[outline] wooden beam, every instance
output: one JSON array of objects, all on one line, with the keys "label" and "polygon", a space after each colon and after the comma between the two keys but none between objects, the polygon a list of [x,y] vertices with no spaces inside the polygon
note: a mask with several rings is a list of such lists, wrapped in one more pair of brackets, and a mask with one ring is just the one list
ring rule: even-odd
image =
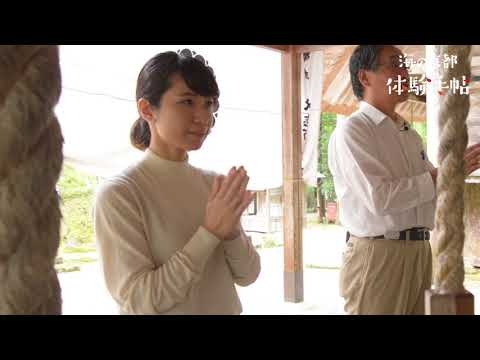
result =
[{"label": "wooden beam", "polygon": [[480,56],[480,45],[472,45],[472,49],[471,53],[472,57],[479,56]]},{"label": "wooden beam", "polygon": [[285,53],[291,52],[298,53],[312,52],[317,51],[326,50],[332,47],[339,48],[347,48],[353,45],[255,45],[257,46]]},{"label": "wooden beam", "polygon": [[327,50],[327,49],[332,47],[339,48],[347,48],[353,46],[351,45],[292,45],[292,52],[297,53],[315,52],[316,51]]},{"label": "wooden beam", "polygon": [[282,120],[283,154],[283,225],[284,247],[284,297],[287,302],[303,302],[303,268],[302,249],[303,215],[303,183],[301,171],[301,102],[300,97],[301,61],[301,54],[282,53]]},{"label": "wooden beam", "polygon": [[256,45],[259,47],[268,48],[268,49],[284,53],[287,53],[291,51],[291,45]]}]

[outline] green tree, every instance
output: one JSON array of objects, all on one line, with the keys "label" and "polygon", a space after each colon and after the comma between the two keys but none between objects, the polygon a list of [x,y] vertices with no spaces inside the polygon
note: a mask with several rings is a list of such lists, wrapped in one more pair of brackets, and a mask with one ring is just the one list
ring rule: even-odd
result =
[{"label": "green tree", "polygon": [[318,154],[318,170],[324,177],[322,180],[320,190],[326,201],[336,201],[336,196],[334,188],[333,179],[328,166],[328,143],[331,135],[336,126],[337,116],[335,113],[330,113],[324,112],[321,116],[321,124]]},{"label": "green tree", "polygon": [[412,122],[411,124],[414,129],[415,129],[422,139],[423,144],[426,149],[427,143],[427,126],[426,121],[422,122]]},{"label": "green tree", "polygon": [[86,175],[79,172],[69,165],[64,165],[60,178],[57,184],[57,189],[61,198],[62,223],[61,226],[61,239],[62,245],[71,244],[79,245],[93,242],[93,225],[92,212],[94,192],[98,182],[96,177]]}]

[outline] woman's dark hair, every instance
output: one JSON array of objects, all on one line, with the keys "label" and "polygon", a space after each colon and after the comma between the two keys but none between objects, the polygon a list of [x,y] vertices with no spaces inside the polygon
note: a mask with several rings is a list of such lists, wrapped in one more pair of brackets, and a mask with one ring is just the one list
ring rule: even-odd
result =
[{"label": "woman's dark hair", "polygon": [[393,45],[358,45],[355,49],[350,59],[349,66],[352,87],[354,94],[359,100],[363,99],[364,91],[363,85],[361,83],[358,78],[358,74],[361,69],[374,71],[378,69],[381,51],[385,48]]},{"label": "woman's dark hair", "polygon": [[[183,79],[189,88],[200,96],[211,97],[215,97],[215,113],[218,109],[218,105],[219,89],[213,71],[202,57],[187,49],[185,49],[178,53],[174,52],[165,52],[157,54],[146,63],[140,72],[137,80],[136,97],[137,102],[141,97],[145,99],[153,106],[160,106],[162,96],[172,85],[170,80],[172,75],[179,74]],[[131,129],[130,138],[132,145],[141,150],[147,149],[150,144],[151,136],[148,122],[141,117],[136,120]]]}]

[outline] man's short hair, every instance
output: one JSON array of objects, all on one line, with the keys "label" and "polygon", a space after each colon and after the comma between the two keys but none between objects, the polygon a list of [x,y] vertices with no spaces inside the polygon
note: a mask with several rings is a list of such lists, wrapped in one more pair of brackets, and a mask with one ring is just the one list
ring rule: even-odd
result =
[{"label": "man's short hair", "polygon": [[385,48],[393,46],[391,45],[358,45],[350,58],[349,67],[352,87],[354,94],[359,100],[363,99],[364,93],[364,88],[358,78],[358,74],[361,69],[374,71],[378,69],[381,51]]}]

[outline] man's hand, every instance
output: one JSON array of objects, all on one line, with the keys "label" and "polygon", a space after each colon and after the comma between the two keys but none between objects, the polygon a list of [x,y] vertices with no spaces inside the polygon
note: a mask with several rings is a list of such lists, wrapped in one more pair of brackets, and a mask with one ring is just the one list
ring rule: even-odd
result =
[{"label": "man's hand", "polygon": [[480,143],[478,143],[467,148],[465,152],[464,158],[465,162],[465,169],[467,177],[469,175],[480,168]]},{"label": "man's hand", "polygon": [[[471,174],[480,168],[480,143],[468,147],[465,151],[464,155],[465,167],[465,171],[467,176]],[[430,171],[434,185],[436,182],[438,172],[438,168],[436,168]]]},{"label": "man's hand", "polygon": [[438,168],[436,168],[431,170],[430,169],[430,174],[432,178],[434,185],[436,186],[437,175],[438,173]]}]

